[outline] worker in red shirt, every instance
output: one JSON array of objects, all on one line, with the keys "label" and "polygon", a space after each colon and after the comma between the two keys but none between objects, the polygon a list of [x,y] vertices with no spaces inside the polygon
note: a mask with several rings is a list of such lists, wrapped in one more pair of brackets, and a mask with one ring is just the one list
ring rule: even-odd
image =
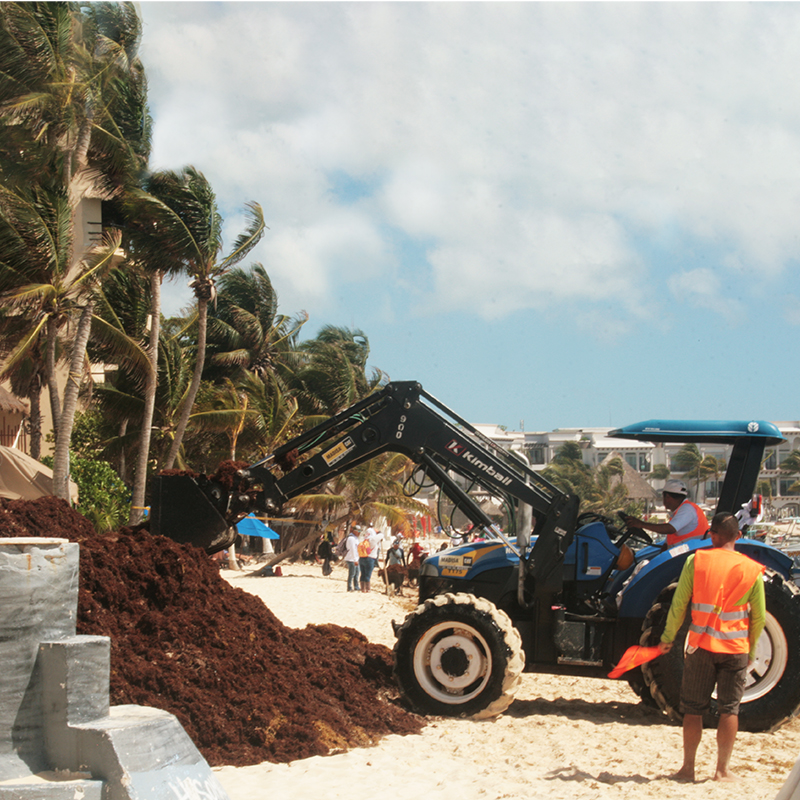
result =
[{"label": "worker in red shirt", "polygon": [[652,523],[633,517],[625,516],[625,521],[628,527],[640,528],[657,534],[666,536],[666,546],[671,547],[690,538],[701,538],[707,531],[709,526],[704,512],[700,507],[688,499],[688,489],[683,481],[673,479],[667,481],[662,491],[663,502],[666,509],[671,514],[670,521],[665,523]]}]

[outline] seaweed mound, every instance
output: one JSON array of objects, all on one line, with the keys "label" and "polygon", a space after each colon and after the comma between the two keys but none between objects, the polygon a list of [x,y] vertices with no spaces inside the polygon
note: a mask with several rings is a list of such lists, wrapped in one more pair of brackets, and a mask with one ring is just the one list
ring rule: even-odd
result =
[{"label": "seaweed mound", "polygon": [[138,528],[98,535],[90,523],[60,499],[51,497],[30,501],[0,499],[0,536],[53,536],[78,542],[81,547],[77,633],[108,636],[111,640],[111,703],[147,705],[174,713],[210,765],[246,766],[266,761],[284,762],[370,744],[388,733],[417,733],[424,722],[398,705],[391,677],[391,654],[388,648],[371,643],[358,631],[333,625],[308,626],[302,631],[285,627],[259,599],[227,583],[204,552]]}]

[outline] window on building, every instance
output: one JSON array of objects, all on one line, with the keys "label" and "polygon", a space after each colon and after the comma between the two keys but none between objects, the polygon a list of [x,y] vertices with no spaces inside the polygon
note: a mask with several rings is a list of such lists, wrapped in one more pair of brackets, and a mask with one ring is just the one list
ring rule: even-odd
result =
[{"label": "window on building", "polygon": [[527,450],[528,456],[530,463],[538,465],[545,464],[545,452],[544,447],[536,446],[538,447],[529,447]]},{"label": "window on building", "polygon": [[795,491],[793,492],[789,490],[797,480],[797,478],[791,478],[789,479],[780,479],[779,484],[780,496],[791,496],[799,493]]},{"label": "window on building", "polygon": [[641,472],[650,472],[650,459],[648,454],[640,453],[638,457],[639,463],[638,470]]},{"label": "window on building", "polygon": [[721,486],[721,482],[715,480],[705,481],[705,496],[708,498],[714,498],[719,497],[720,493]]},{"label": "window on building", "polygon": [[769,454],[765,460],[763,465],[763,469],[772,470],[777,468],[777,458],[775,449],[768,450]]},{"label": "window on building", "polygon": [[637,464],[638,462],[636,453],[626,453],[624,457],[626,462],[635,470],[637,469]]}]

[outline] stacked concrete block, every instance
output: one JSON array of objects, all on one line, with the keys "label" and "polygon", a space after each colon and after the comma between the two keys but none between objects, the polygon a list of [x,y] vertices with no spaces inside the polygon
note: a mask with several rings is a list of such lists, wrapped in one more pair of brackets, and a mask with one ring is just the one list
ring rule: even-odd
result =
[{"label": "stacked concrete block", "polygon": [[76,636],[79,545],[60,539],[0,539],[0,770],[0,800],[178,800],[229,800],[224,790],[176,718],[165,711],[133,705],[109,707],[110,641],[107,637]]}]

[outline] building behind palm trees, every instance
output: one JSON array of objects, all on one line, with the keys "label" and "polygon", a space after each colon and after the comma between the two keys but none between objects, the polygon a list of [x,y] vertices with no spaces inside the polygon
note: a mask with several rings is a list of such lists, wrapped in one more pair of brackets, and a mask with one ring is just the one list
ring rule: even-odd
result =
[{"label": "building behind palm trees", "polygon": [[[685,480],[693,496],[701,504],[714,507],[725,472],[698,480],[675,469],[673,461],[681,445],[632,441],[609,437],[612,428],[592,427],[561,428],[551,431],[508,431],[496,425],[475,425],[481,432],[503,448],[524,454],[534,469],[541,470],[550,464],[559,448],[568,443],[577,443],[581,450],[583,461],[588,467],[597,467],[613,453],[617,453],[628,467],[648,482],[658,494],[666,479],[654,477],[667,469],[671,477]],[[758,492],[765,495],[769,512],[775,518],[800,516],[800,482],[797,472],[789,472],[786,467],[793,466],[790,454],[800,449],[800,421],[782,421],[774,423],[787,441],[779,446],[766,448],[758,485]],[[699,445],[701,457],[712,456],[723,464],[727,462],[731,448],[723,445],[705,444]]]}]

